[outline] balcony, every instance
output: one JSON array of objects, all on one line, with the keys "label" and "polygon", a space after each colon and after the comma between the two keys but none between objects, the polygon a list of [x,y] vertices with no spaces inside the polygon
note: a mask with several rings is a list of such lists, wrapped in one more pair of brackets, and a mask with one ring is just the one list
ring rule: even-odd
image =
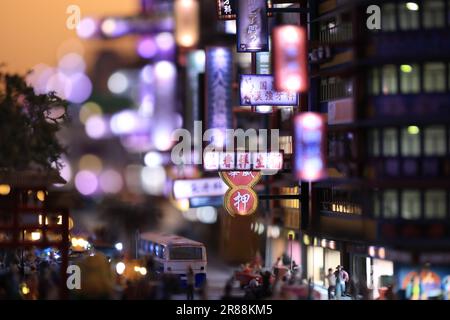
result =
[{"label": "balcony", "polygon": [[319,36],[320,43],[323,45],[329,45],[343,43],[348,42],[353,40],[353,34],[352,27],[351,23],[344,23],[337,25],[329,25],[325,30],[321,30]]}]

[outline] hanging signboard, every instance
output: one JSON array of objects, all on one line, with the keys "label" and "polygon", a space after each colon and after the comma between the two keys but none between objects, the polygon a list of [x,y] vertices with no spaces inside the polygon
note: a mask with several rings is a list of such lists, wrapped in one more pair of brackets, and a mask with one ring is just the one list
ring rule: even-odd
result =
[{"label": "hanging signboard", "polygon": [[316,181],[325,177],[326,173],[325,152],[326,130],[324,118],[321,114],[310,112],[304,112],[306,113],[301,113],[294,118],[295,136],[295,169],[296,175],[299,180],[310,181]]},{"label": "hanging signboard", "polygon": [[277,171],[283,169],[283,153],[279,152],[226,152],[210,151],[204,153],[203,166],[204,164],[204,170],[209,171],[245,171],[252,170],[256,171],[271,170]]},{"label": "hanging signboard", "polygon": [[233,81],[232,76],[232,50],[228,47],[206,47],[206,54],[206,116],[208,129],[218,129],[223,133],[223,137],[214,137],[224,141],[225,133],[226,128],[232,128],[232,85]]},{"label": "hanging signboard", "polygon": [[[236,19],[237,7],[236,0],[216,0],[217,14],[219,19],[222,20],[232,20]],[[268,8],[272,8],[272,1],[270,0],[268,2],[267,0]],[[268,12],[268,16],[272,16],[272,14]]]},{"label": "hanging signboard", "polygon": [[293,106],[298,105],[298,95],[293,92],[276,91],[274,88],[274,79],[272,75],[254,75],[249,74],[240,76],[240,105],[245,106],[271,105],[274,106]]},{"label": "hanging signboard", "polygon": [[182,47],[190,48],[196,45],[199,39],[199,4],[197,0],[175,0],[174,5],[175,27],[175,39],[177,44]]},{"label": "hanging signboard", "polygon": [[235,171],[231,172],[219,172],[220,176],[229,187],[224,198],[224,206],[228,213],[233,216],[239,215],[242,216],[249,215],[255,212],[258,206],[258,197],[256,193],[252,188],[257,184],[261,177],[261,172],[255,171],[246,171],[242,172]]},{"label": "hanging signboard", "polygon": [[268,23],[267,10],[268,6],[266,0],[237,0],[237,52],[248,52],[269,51],[269,46]]},{"label": "hanging signboard", "polygon": [[273,31],[274,71],[275,85],[276,90],[292,92],[304,92],[308,90],[307,58],[307,37],[305,28],[294,25],[286,25],[275,27]]},{"label": "hanging signboard", "polygon": [[227,185],[219,178],[203,178],[199,179],[185,179],[175,180],[173,184],[173,194],[175,199],[187,199],[197,197],[205,197],[220,196],[224,195],[227,189]]}]

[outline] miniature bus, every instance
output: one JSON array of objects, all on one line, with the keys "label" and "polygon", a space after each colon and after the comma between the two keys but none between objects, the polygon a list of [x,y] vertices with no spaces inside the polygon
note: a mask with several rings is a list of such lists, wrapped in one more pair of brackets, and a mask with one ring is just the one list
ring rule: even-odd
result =
[{"label": "miniature bus", "polygon": [[206,249],[204,244],[180,236],[149,232],[140,233],[139,246],[139,256],[152,256],[155,263],[155,271],[160,274],[165,273],[173,274],[178,276],[182,287],[186,287],[187,281],[187,273],[190,266],[193,270],[195,277],[195,287],[201,287],[203,283],[206,279],[207,265]]}]

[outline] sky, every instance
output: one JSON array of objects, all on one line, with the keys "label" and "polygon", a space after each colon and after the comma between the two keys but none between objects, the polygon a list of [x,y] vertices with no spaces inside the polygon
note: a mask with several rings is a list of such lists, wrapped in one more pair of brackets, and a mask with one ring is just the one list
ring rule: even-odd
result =
[{"label": "sky", "polygon": [[126,54],[134,54],[134,41],[133,37],[113,41],[91,40],[79,40],[75,31],[66,27],[66,22],[70,15],[66,11],[69,5],[78,5],[81,11],[81,17],[86,16],[102,17],[108,15],[132,15],[139,11],[139,0],[2,0],[0,6],[0,63],[7,64],[3,71],[24,73],[36,65],[42,63],[52,66],[57,65],[58,57],[71,48],[84,53],[88,68],[92,62],[92,52],[96,50],[98,46],[119,48]]}]

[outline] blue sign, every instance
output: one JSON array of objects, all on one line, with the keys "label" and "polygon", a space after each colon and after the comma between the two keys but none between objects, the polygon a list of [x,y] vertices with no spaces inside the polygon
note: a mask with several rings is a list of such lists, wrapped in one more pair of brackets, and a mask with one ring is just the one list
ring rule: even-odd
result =
[{"label": "blue sign", "polygon": [[237,0],[238,7],[237,22],[237,52],[248,52],[269,51],[268,23],[267,10],[267,0]]}]

